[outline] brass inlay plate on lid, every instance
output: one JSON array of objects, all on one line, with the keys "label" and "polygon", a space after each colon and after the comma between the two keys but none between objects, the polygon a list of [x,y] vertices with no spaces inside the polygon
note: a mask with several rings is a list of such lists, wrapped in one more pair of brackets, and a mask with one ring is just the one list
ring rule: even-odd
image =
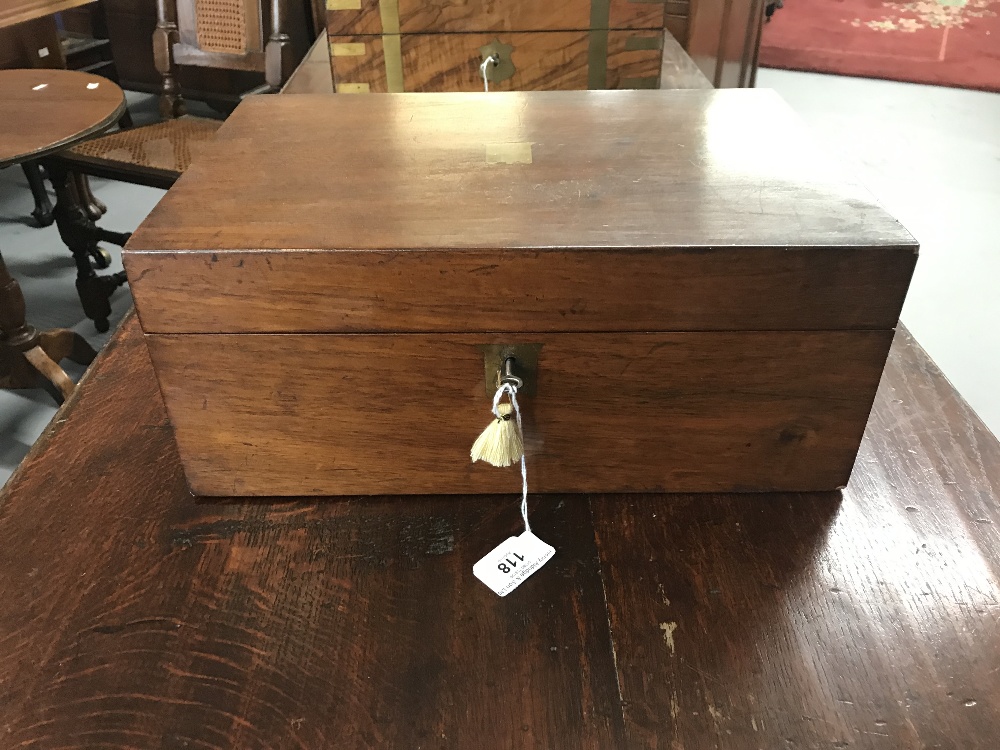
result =
[{"label": "brass inlay plate on lid", "polygon": [[529,142],[509,142],[505,143],[498,143],[486,144],[486,164],[531,164],[533,160],[532,149],[533,144]]},{"label": "brass inlay plate on lid", "polygon": [[362,56],[366,54],[366,47],[365,43],[335,43],[330,43],[330,48],[331,56],[335,57],[354,56]]}]

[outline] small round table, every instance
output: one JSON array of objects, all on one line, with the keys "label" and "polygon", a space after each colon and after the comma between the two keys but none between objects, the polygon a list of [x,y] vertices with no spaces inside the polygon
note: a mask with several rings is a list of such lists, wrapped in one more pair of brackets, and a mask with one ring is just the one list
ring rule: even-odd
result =
[{"label": "small round table", "polygon": [[[120,119],[125,111],[125,99],[122,90],[110,80],[80,72],[52,69],[0,70],[0,100],[5,114],[0,120],[0,168],[50,156],[108,128]],[[0,254],[0,386],[23,387],[32,384],[35,369],[58,389],[58,395],[67,398],[75,386],[57,362],[63,357],[88,365],[95,355],[93,350],[78,334],[66,329],[40,332],[26,322],[25,301],[18,283],[10,274]],[[79,204],[71,174],[53,162],[47,167],[57,195],[55,215],[61,236],[73,252],[78,269],[77,286],[82,298],[81,279],[90,286],[114,289],[126,280],[123,275],[99,277],[92,269],[83,237],[96,249],[96,239],[102,238],[121,245],[129,235],[98,230]]]}]

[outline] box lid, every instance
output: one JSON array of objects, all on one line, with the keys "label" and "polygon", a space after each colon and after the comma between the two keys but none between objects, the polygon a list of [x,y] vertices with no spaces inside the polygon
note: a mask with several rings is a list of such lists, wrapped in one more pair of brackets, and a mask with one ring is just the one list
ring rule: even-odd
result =
[{"label": "box lid", "polygon": [[814,144],[797,118],[775,93],[766,90],[609,91],[251,97],[246,99],[130,239],[124,258],[146,332],[846,329],[892,327],[898,317],[918,246],[906,230]]}]

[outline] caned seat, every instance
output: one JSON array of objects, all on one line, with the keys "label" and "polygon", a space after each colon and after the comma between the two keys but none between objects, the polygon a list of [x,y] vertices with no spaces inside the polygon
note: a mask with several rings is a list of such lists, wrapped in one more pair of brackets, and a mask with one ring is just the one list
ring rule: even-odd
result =
[{"label": "caned seat", "polygon": [[284,29],[290,15],[291,0],[157,0],[158,22],[153,38],[154,60],[163,80],[160,101],[161,121],[151,125],[124,129],[90,140],[62,153],[58,158],[72,171],[168,189],[213,138],[221,121],[187,116],[185,104],[177,84],[176,65],[192,65],[264,73],[266,84],[249,93],[278,92],[294,67],[290,38]]},{"label": "caned seat", "polygon": [[83,143],[64,154],[64,158],[81,171],[102,176],[116,176],[122,169],[131,169],[146,176],[146,182],[156,182],[167,188],[187,169],[193,158],[212,140],[222,121],[185,116],[142,127],[122,130]]}]

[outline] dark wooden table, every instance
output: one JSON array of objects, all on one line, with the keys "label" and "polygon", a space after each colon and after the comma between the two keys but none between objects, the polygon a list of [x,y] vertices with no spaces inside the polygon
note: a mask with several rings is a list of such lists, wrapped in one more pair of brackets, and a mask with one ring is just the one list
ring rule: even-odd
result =
[{"label": "dark wooden table", "polygon": [[898,333],[853,477],[843,495],[533,496],[533,527],[558,550],[552,561],[508,597],[501,600],[471,575],[474,561],[520,527],[516,491],[507,497],[354,498],[304,502],[202,501],[189,494],[137,321],[129,318],[0,495],[0,745],[11,748],[727,748],[996,748],[1000,734],[1000,446],[904,330]]}]

